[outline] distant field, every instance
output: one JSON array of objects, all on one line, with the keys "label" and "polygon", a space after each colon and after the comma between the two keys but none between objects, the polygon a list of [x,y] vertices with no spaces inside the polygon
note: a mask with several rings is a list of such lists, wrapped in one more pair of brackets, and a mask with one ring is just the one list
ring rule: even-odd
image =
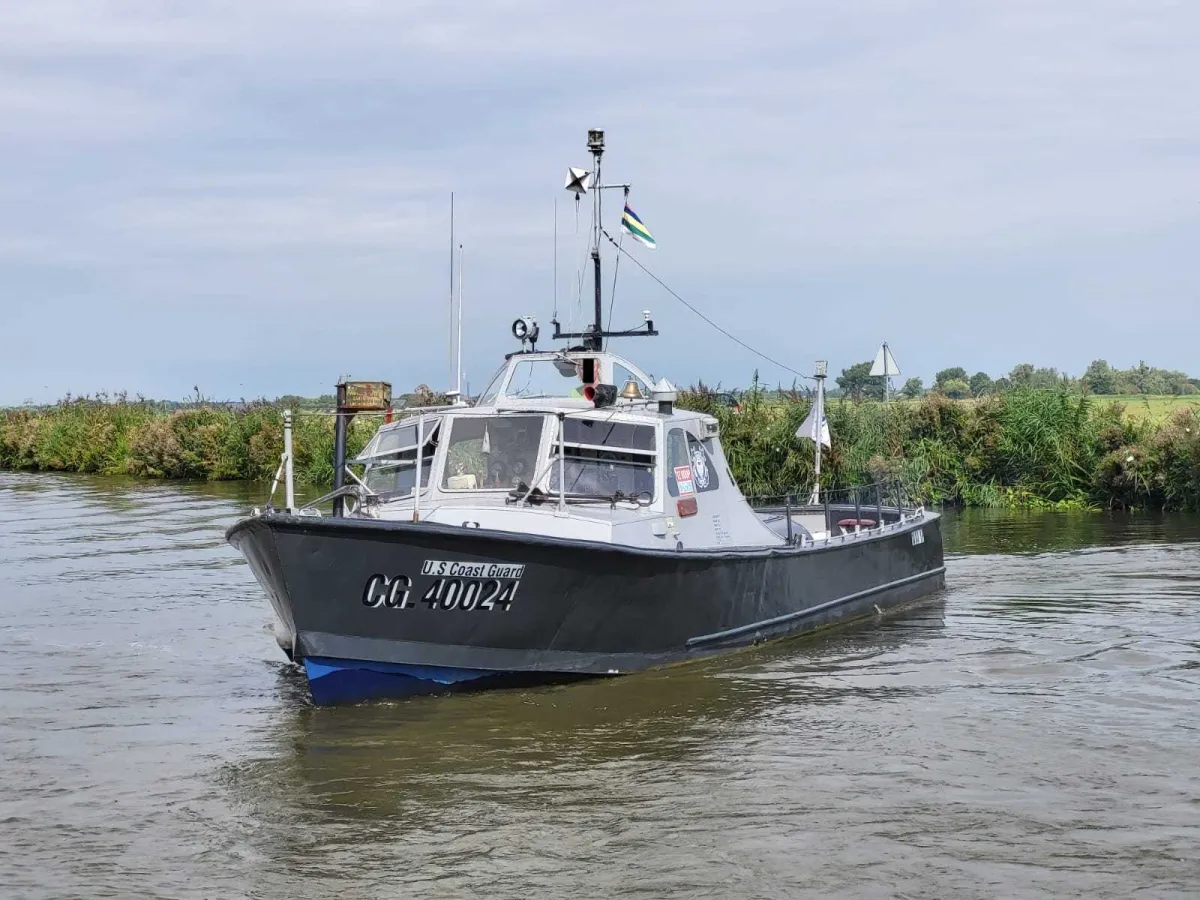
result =
[{"label": "distant field", "polygon": [[[1096,404],[1119,403],[1125,406],[1125,415],[1131,419],[1160,423],[1167,419],[1178,410],[1187,409],[1194,409],[1200,412],[1200,394],[1192,395],[1091,395],[1090,399]],[[896,398],[892,402],[909,405],[918,403],[921,401]],[[964,400],[963,403],[973,403],[973,400]]]},{"label": "distant field", "polygon": [[1200,411],[1200,394],[1193,395],[1163,395],[1159,396],[1143,395],[1094,395],[1093,400],[1099,402],[1116,402],[1124,404],[1126,416],[1158,423],[1165,420],[1178,410],[1191,408]]}]

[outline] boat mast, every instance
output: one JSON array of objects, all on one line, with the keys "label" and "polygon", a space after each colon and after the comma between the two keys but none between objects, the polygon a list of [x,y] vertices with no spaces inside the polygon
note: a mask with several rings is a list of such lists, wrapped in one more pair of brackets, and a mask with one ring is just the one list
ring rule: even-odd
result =
[{"label": "boat mast", "polygon": [[816,361],[814,376],[817,382],[817,394],[815,412],[816,437],[814,441],[815,446],[814,487],[810,503],[817,506],[820,502],[820,491],[822,448],[822,439],[824,435],[823,423],[825,416],[825,395],[824,384],[827,373],[827,361]]},{"label": "boat mast", "polygon": [[594,273],[594,319],[592,327],[592,337],[584,340],[588,350],[602,350],[602,300],[600,243],[602,228],[601,158],[604,151],[603,132],[592,129],[588,135],[588,147],[595,159],[594,174],[594,212],[592,257]]},{"label": "boat mast", "polygon": [[457,319],[456,328],[455,371],[455,386],[454,390],[456,403],[462,399],[462,323],[463,295],[463,262],[464,256],[463,247],[461,243],[458,249],[459,255]]},{"label": "boat mast", "polygon": [[627,194],[630,184],[618,184],[606,185],[601,182],[601,160],[604,150],[604,131],[600,129],[588,129],[587,147],[594,157],[594,167],[592,173],[585,173],[581,170],[573,169],[568,171],[567,189],[578,195],[590,189],[594,191],[593,228],[591,255],[594,275],[594,321],[585,331],[572,333],[561,332],[557,318],[552,319],[555,329],[554,340],[578,338],[582,339],[584,348],[591,351],[601,351],[605,337],[652,336],[659,334],[654,328],[652,320],[647,319],[644,328],[621,331],[605,331],[603,325],[600,240],[607,235],[603,228],[601,194],[604,189],[622,188]]}]

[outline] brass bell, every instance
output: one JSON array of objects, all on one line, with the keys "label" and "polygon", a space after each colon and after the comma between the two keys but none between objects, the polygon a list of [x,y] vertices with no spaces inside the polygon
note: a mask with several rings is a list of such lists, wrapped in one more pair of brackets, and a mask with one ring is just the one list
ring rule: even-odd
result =
[{"label": "brass bell", "polygon": [[630,400],[634,400],[643,399],[643,395],[639,386],[635,380],[629,379],[625,384],[621,392],[621,397]]}]

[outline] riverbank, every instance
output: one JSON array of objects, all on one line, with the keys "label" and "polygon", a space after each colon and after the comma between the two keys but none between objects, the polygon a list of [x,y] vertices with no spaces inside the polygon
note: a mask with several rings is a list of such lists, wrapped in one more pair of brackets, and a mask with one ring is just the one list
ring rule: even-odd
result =
[{"label": "riverbank", "polygon": [[[832,488],[893,476],[924,502],[978,506],[1200,510],[1200,414],[1189,406],[1158,422],[1132,413],[1123,405],[1059,392],[1029,390],[963,404],[935,394],[909,403],[830,401],[827,412],[834,443],[824,454],[823,483]],[[208,406],[165,412],[148,403],[75,399],[39,411],[11,410],[0,416],[0,468],[121,474],[153,478],[268,481],[278,466],[282,445],[282,408],[264,403],[234,409]],[[722,404],[714,393],[690,390],[681,396],[681,405],[718,416],[733,475],[746,495],[777,495],[804,489],[813,478],[812,444],[793,437],[810,406],[806,398],[749,394],[737,410]],[[333,418],[323,414],[303,414],[295,418],[296,477],[323,487],[332,481]],[[349,444],[352,454],[364,445],[379,421],[360,417],[352,425]]]}]

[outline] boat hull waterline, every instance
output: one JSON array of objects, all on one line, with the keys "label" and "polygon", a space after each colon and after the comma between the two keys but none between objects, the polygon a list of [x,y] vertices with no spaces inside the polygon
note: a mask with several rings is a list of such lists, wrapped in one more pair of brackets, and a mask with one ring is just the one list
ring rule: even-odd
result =
[{"label": "boat hull waterline", "polygon": [[320,705],[368,699],[635,672],[812,631],[908,605],[945,587],[940,519],[932,512],[877,533],[805,548],[697,550],[648,549],[423,523],[268,514],[241,521],[228,530],[227,539],[245,556],[272,603],[293,659],[304,664],[314,702]]}]

